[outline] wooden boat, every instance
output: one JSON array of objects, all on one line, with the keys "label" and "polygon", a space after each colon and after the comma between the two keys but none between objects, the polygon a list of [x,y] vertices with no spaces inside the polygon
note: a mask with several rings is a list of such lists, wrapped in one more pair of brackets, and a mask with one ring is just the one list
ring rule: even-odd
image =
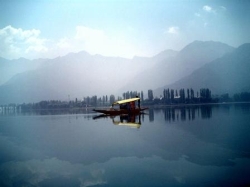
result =
[{"label": "wooden boat", "polygon": [[149,108],[139,108],[141,109],[137,108],[139,109],[128,110],[124,109],[117,109],[119,110],[115,109],[93,109],[93,111],[101,113],[108,115],[113,115],[128,114],[138,114],[147,109]]},{"label": "wooden boat", "polygon": [[[140,105],[140,98],[138,97],[135,98],[127,99],[125,100],[117,101],[113,103],[111,108],[107,109],[93,109],[93,111],[105,114],[106,115],[113,115],[130,114],[138,114],[147,109],[149,108],[141,108]],[[138,106],[136,109],[135,105],[135,101],[138,101]],[[117,109],[114,108],[115,105],[119,105],[119,108]]]}]

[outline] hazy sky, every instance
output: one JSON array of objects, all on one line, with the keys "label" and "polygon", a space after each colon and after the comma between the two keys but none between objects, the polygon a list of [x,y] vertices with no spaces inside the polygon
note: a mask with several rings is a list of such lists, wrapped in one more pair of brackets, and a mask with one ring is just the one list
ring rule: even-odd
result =
[{"label": "hazy sky", "polygon": [[101,54],[107,56],[119,56],[131,58],[136,55],[139,56],[152,56],[166,49],[170,49],[179,50],[189,43],[195,40],[211,40],[223,42],[235,47],[250,41],[250,0],[243,0],[176,0],[133,0],[121,1],[117,0],[101,1],[90,0],[86,1],[66,0],[62,1],[50,0],[24,0],[20,1],[6,0],[0,0],[0,56],[9,59],[23,57],[31,59],[48,57],[51,58],[71,52],[76,52],[84,50],[92,54]]}]

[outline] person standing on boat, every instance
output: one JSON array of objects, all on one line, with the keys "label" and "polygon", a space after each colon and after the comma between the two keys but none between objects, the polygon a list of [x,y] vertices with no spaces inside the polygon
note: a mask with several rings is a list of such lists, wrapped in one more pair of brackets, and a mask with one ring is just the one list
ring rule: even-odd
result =
[{"label": "person standing on boat", "polygon": [[[138,101],[138,107],[140,110],[140,99]],[[139,98],[138,96],[135,97]]]}]

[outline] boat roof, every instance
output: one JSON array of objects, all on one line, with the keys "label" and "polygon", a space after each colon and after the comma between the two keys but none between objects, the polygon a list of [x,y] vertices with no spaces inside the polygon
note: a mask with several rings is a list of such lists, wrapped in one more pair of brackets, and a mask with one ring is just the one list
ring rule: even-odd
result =
[{"label": "boat roof", "polygon": [[117,101],[113,103],[114,105],[117,104],[122,104],[131,102],[136,101],[140,99],[139,97],[135,97],[137,98],[132,98],[123,100]]}]

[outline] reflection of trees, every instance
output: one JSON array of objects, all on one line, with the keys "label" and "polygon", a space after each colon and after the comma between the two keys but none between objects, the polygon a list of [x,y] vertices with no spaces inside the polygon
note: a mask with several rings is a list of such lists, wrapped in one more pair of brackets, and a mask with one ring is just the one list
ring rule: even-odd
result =
[{"label": "reflection of trees", "polygon": [[192,120],[196,119],[195,118],[195,108],[193,106],[192,111]]},{"label": "reflection of trees", "polygon": [[154,121],[154,110],[153,109],[149,109],[149,121],[152,122]]},{"label": "reflection of trees", "polygon": [[164,111],[164,115],[165,121],[170,121],[168,122],[179,120],[183,121],[188,120],[194,120],[197,116],[198,118],[200,117],[203,119],[211,118],[212,116],[212,106],[206,105],[208,106],[203,105],[205,106],[199,106],[181,107],[171,107],[163,109]]},{"label": "reflection of trees", "polygon": [[212,117],[212,106],[206,105],[204,105],[200,107],[201,114],[201,118],[203,119],[207,119]]},{"label": "reflection of trees", "polygon": [[171,121],[172,117],[171,119],[170,115],[171,117],[171,113],[169,109],[165,109],[164,114],[165,121]]},{"label": "reflection of trees", "polygon": [[166,121],[176,121],[177,119],[177,122],[180,118],[183,122],[183,120],[186,120],[187,113],[186,115],[187,111],[188,112],[186,108],[184,107],[177,108],[173,107],[174,108],[165,108],[164,114],[165,120]]},{"label": "reflection of trees", "polygon": [[184,121],[186,120],[186,109],[185,108],[181,108],[180,110],[181,114],[181,120]]},{"label": "reflection of trees", "polygon": [[242,103],[240,104],[236,104],[234,105],[235,109],[243,111],[241,112],[243,113],[249,113],[250,112],[250,108],[248,103]]},{"label": "reflection of trees", "polygon": [[175,121],[175,115],[174,108],[172,108],[171,112],[172,120]]}]

